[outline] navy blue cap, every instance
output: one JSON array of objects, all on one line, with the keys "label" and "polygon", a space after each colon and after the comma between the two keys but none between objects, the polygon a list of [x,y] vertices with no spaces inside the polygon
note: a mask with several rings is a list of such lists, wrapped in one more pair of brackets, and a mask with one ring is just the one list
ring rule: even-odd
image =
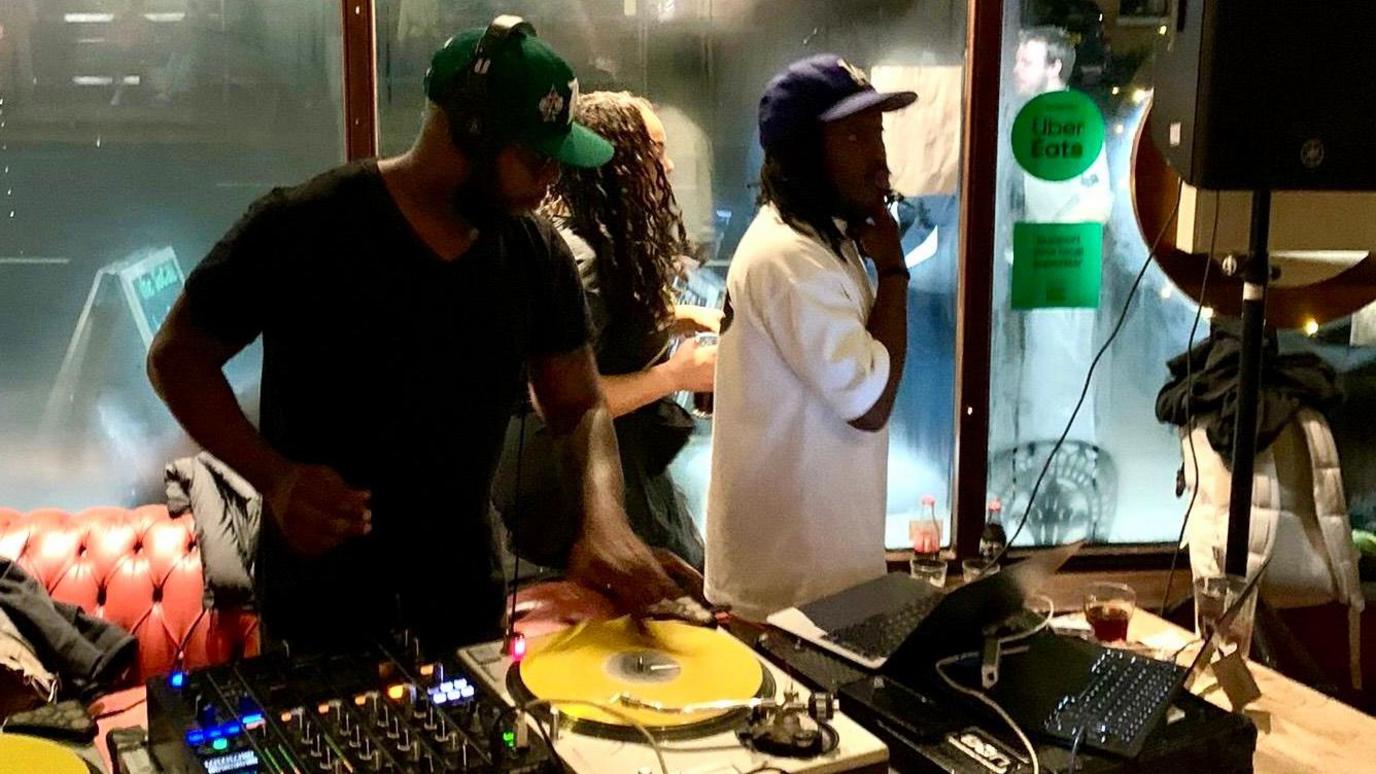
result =
[{"label": "navy blue cap", "polygon": [[808,130],[818,124],[838,120],[874,108],[887,112],[904,108],[915,102],[919,96],[913,91],[879,92],[872,86],[862,70],[835,54],[818,54],[793,63],[769,82],[761,99],[759,110],[760,144],[767,150],[797,139],[798,132]]}]

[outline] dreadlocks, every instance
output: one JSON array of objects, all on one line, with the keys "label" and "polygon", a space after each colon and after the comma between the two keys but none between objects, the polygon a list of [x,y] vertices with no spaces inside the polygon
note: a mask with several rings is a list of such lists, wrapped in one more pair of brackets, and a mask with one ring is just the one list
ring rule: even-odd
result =
[{"label": "dreadlocks", "polygon": [[784,222],[798,232],[823,239],[839,257],[845,238],[834,222],[835,195],[821,162],[822,157],[820,131],[801,138],[786,151],[767,151],[761,174],[760,194],[757,199],[757,206],[773,204]]},{"label": "dreadlocks", "polygon": [[650,108],[648,101],[624,92],[591,92],[578,97],[575,107],[579,122],[608,139],[616,150],[609,163],[595,169],[564,168],[542,208],[548,215],[563,220],[574,233],[589,243],[595,254],[597,277],[611,315],[634,326],[659,329],[672,321],[673,300],[671,282],[680,275],[678,256],[690,253],[685,229],[660,158],[662,150],[648,135],[642,111]]}]

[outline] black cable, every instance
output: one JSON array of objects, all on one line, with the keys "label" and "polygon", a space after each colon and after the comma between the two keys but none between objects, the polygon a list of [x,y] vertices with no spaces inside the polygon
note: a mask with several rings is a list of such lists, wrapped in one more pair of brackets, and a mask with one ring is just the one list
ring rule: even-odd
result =
[{"label": "black cable", "polygon": [[520,525],[523,515],[521,509],[521,485],[526,423],[529,412],[525,407],[521,411],[512,507],[513,513],[509,523],[514,525],[509,541],[513,548],[513,575],[509,589],[510,603],[506,641],[509,644],[513,642],[515,633],[516,607],[516,598],[520,577],[519,573],[520,557],[519,551],[514,550],[514,546],[518,545],[515,531]]},{"label": "black cable", "polygon": [[1072,742],[1068,758],[1066,770],[1068,774],[1074,774],[1076,770],[1076,760],[1079,746],[1084,735],[1084,729],[1082,726],[1077,732]]},{"label": "black cable", "polygon": [[1193,433],[1194,419],[1192,408],[1193,398],[1193,351],[1196,334],[1207,297],[1207,286],[1213,263],[1213,253],[1215,248],[1221,199],[1221,194],[1215,203],[1209,250],[1206,256],[1206,264],[1202,278],[1196,314],[1190,332],[1186,352],[1187,377],[1185,395],[1186,432],[1194,476],[1194,486],[1177,539],[1172,547],[1172,557],[1160,608],[1162,616],[1166,615],[1169,596],[1182,542],[1201,486],[1198,462]]},{"label": "black cable", "polygon": [[551,736],[546,730],[544,721],[538,714],[532,713],[539,731],[542,737],[552,760],[564,774],[568,774],[568,768],[556,752]]},{"label": "black cable", "polygon": [[828,723],[824,721],[817,720],[816,722],[824,737],[830,736],[830,744],[824,742],[824,748],[818,755],[826,755],[835,751],[839,746],[840,740],[838,731]]},{"label": "black cable", "polygon": [[1202,640],[1198,639],[1192,639],[1182,645],[1172,653],[1170,660],[1173,664],[1176,662],[1181,654],[1188,648],[1197,643],[1202,643]]},{"label": "black cable", "polygon": [[1152,244],[1145,259],[1134,280],[1113,329],[1092,360],[1077,402],[1063,431],[1050,452],[1035,482],[1022,515],[1014,532],[999,552],[985,567],[996,565],[1002,560],[1026,524],[1037,495],[1055,457],[1063,445],[1086,399],[1094,373],[1100,361],[1122,329],[1133,300],[1164,236],[1175,219],[1179,209],[1181,196],[1178,192],[1175,204]]}]

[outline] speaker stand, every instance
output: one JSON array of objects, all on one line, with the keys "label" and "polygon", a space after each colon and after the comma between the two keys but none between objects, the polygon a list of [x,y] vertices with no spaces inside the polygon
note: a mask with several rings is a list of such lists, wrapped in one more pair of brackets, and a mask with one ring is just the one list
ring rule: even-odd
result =
[{"label": "speaker stand", "polygon": [[1233,450],[1230,502],[1225,570],[1230,575],[1246,577],[1257,435],[1261,366],[1264,342],[1266,290],[1270,279],[1268,246],[1271,202],[1271,192],[1267,190],[1253,191],[1249,252],[1243,271],[1242,333]]}]

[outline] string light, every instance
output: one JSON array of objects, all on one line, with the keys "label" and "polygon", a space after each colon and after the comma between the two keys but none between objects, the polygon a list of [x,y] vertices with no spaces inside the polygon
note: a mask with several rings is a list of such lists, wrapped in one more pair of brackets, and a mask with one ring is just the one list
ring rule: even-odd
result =
[{"label": "string light", "polygon": [[1319,328],[1317,321],[1311,318],[1304,325],[1304,331],[1306,335],[1312,337],[1318,332]]}]

